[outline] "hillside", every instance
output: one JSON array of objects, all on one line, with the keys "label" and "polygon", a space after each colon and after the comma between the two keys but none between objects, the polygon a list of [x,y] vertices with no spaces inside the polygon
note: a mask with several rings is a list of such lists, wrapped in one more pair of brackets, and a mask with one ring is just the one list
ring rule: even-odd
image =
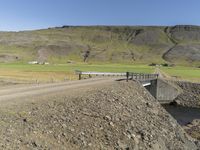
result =
[{"label": "hillside", "polygon": [[168,63],[182,65],[187,65],[200,66],[200,27],[196,26],[185,26],[163,27],[140,27],[132,26],[134,27],[122,26],[119,27],[115,26],[102,26],[80,27],[62,26],[64,27],[46,29],[33,31],[11,32],[0,32],[0,62],[26,62],[36,60],[40,62],[61,63],[78,62],[101,63],[99,62],[114,63],[143,63],[147,64],[152,63]]}]

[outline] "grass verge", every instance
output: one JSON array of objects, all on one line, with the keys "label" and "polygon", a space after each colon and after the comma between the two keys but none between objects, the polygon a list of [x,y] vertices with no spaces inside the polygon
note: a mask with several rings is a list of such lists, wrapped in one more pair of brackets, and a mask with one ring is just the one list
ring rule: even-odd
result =
[{"label": "grass verge", "polygon": [[142,65],[134,65],[114,64],[85,64],[67,64],[47,65],[39,65],[19,64],[0,64],[0,78],[3,79],[22,80],[34,82],[54,82],[68,80],[75,80],[78,78],[75,74],[75,70],[86,71],[108,72],[125,72],[129,71],[130,72],[149,73],[153,73],[154,69],[153,67]]},{"label": "grass verge", "polygon": [[[34,82],[54,82],[68,80],[75,80],[78,78],[75,74],[75,70],[86,71],[108,72],[128,72],[149,73],[153,73],[155,69],[156,68],[145,65],[140,65],[112,64],[68,64],[46,65],[32,65],[20,63],[16,64],[7,64],[3,63],[5,64],[0,64],[0,77],[3,81],[3,79],[22,80]],[[178,78],[176,79],[183,79],[196,82],[200,82],[200,68],[184,67],[176,66],[178,67],[161,67],[160,69],[171,76],[174,76]]]}]

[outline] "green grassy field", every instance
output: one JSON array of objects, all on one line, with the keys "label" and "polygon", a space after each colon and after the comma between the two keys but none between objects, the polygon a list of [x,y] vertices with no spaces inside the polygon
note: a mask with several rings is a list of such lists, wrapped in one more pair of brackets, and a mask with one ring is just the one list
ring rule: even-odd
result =
[{"label": "green grassy field", "polygon": [[194,81],[200,82],[200,68],[186,67],[176,66],[178,67],[165,67],[161,68],[163,71],[171,76],[175,76],[182,79],[193,81],[196,82]]},{"label": "green grassy field", "polygon": [[47,65],[32,65],[19,63],[11,64],[1,63],[0,66],[0,77],[2,80],[5,79],[29,81],[46,82],[58,81],[69,80],[74,80],[78,79],[78,77],[75,73],[76,70],[85,71],[109,72],[127,72],[127,71],[131,72],[152,73],[153,73],[154,69],[155,68],[143,65],[135,65],[137,66],[132,65],[128,65],[110,64],[97,64],[93,65],[89,64],[67,64]]},{"label": "green grassy field", "polygon": [[[43,82],[54,81],[59,81],[67,79],[68,80],[75,80],[77,79],[77,75],[75,75],[75,70],[86,71],[108,72],[127,72],[148,73],[152,73],[155,71],[155,67],[153,67],[145,65],[136,65],[114,64],[86,64],[82,63],[76,64],[68,64],[46,65],[32,65],[19,63],[11,64],[2,63],[1,65],[0,63],[0,78],[3,79],[27,80],[31,80],[35,81],[35,80]],[[160,69],[171,76],[175,76],[179,78],[180,79],[185,79],[195,81],[200,81],[200,69],[196,68],[188,67],[161,67]]]},{"label": "green grassy field", "polygon": [[20,64],[0,64],[0,69],[13,70],[15,70],[27,72],[73,72],[76,70],[86,71],[90,71],[109,72],[128,72],[126,71],[132,72],[151,73],[154,71],[154,67],[151,67],[143,65],[134,65],[108,64],[68,64],[47,65],[38,65]]}]

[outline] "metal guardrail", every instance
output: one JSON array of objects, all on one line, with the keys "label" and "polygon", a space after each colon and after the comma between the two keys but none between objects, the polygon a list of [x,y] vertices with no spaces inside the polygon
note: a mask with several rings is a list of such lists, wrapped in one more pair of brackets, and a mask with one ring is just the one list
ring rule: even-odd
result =
[{"label": "metal guardrail", "polygon": [[135,80],[142,81],[153,80],[157,79],[159,75],[157,74],[151,74],[137,73],[128,72],[126,73],[127,83],[129,79],[130,80]]},{"label": "metal guardrail", "polygon": [[91,79],[92,75],[99,76],[122,76],[126,77],[127,83],[128,81],[129,80],[136,80],[140,81],[153,80],[158,78],[158,74],[152,74],[136,73],[129,72],[123,73],[118,73],[102,72],[89,72],[75,71],[75,73],[79,76],[79,80],[83,79],[82,78],[82,75],[88,75]]},{"label": "metal guardrail", "polygon": [[79,76],[79,80],[83,79],[82,78],[82,75],[88,75],[91,79],[92,75],[97,76],[124,76],[125,78],[126,74],[127,73],[117,73],[103,72],[89,72],[75,71],[75,73]]}]

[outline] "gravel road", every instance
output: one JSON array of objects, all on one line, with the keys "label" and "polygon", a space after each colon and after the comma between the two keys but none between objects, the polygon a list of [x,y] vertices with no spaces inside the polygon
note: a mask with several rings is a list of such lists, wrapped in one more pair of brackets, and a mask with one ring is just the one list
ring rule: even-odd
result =
[{"label": "gravel road", "polygon": [[29,97],[31,97],[41,95],[47,95],[53,93],[63,92],[63,91],[71,89],[75,89],[84,87],[87,88],[94,85],[99,84],[110,82],[114,81],[116,79],[106,78],[95,78],[93,79],[89,79],[78,81],[71,81],[59,83],[40,84],[30,85],[15,85],[6,87],[2,87],[0,90],[0,101],[11,100],[18,98]]}]

